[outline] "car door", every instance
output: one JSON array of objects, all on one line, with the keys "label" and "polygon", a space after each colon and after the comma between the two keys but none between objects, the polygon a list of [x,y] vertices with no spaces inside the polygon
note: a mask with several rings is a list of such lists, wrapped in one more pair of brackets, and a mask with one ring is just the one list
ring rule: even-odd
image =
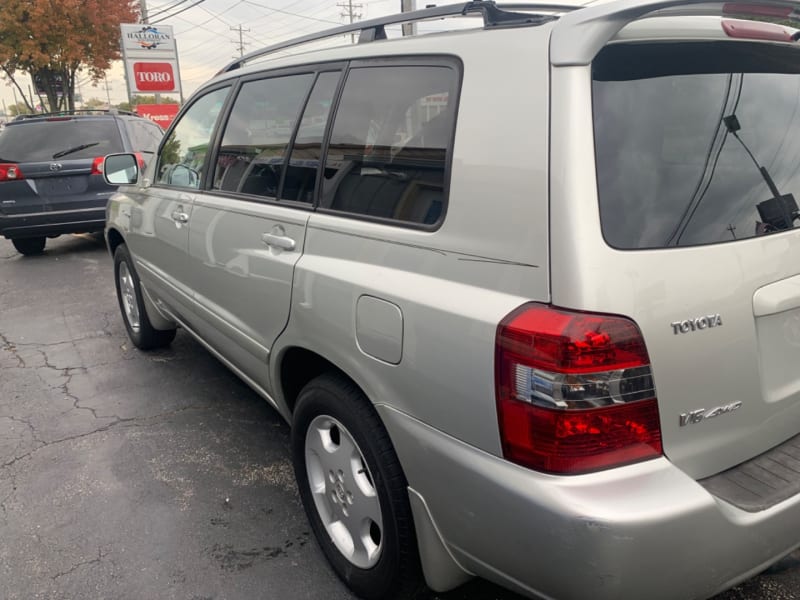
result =
[{"label": "car door", "polygon": [[189,226],[194,200],[206,167],[206,155],[222,109],[231,87],[226,85],[201,96],[181,115],[161,146],[155,168],[146,171],[153,181],[135,199],[136,203],[132,208],[128,243],[135,258],[137,271],[144,287],[176,317],[184,321],[192,321],[193,294],[187,277]]},{"label": "car door", "polygon": [[245,375],[260,386],[268,389],[267,362],[271,346],[288,321],[294,268],[301,255],[317,177],[321,144],[329,109],[340,77],[339,69],[318,73],[308,70],[304,72],[289,72],[243,82],[234,102],[215,157],[215,168],[210,191],[195,199],[190,226],[190,286],[195,291],[200,333],[216,349]]}]

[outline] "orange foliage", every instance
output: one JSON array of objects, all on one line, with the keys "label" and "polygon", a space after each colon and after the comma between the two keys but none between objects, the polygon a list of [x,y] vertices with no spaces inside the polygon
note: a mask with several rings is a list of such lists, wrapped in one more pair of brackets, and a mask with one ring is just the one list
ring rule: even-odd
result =
[{"label": "orange foliage", "polygon": [[120,23],[138,23],[138,0],[3,0],[3,15],[0,21],[0,67],[9,77],[19,70],[40,77],[46,85],[57,74],[69,88],[70,99],[76,71],[87,69],[94,80],[101,78],[113,60],[119,59]]}]

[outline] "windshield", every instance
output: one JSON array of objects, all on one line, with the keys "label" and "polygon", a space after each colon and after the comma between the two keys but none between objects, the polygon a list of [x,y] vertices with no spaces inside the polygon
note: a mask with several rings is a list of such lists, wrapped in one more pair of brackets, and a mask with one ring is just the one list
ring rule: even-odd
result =
[{"label": "windshield", "polygon": [[765,235],[798,226],[800,219],[797,203],[800,198],[800,52],[797,48],[751,43],[703,43],[620,45],[606,47],[593,64],[593,96],[598,187],[603,235],[611,246],[624,249],[657,248],[715,243]]},{"label": "windshield", "polygon": [[8,162],[22,163],[27,162],[49,161],[63,157],[64,160],[92,158],[112,153],[124,151],[116,122],[112,119],[90,119],[82,118],[60,121],[24,121],[8,124],[0,134],[0,156]]}]

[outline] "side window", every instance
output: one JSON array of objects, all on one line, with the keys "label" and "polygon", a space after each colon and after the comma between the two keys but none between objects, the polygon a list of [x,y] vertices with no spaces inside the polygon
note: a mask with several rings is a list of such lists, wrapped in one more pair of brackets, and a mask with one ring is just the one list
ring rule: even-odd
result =
[{"label": "side window", "polygon": [[134,151],[141,152],[148,161],[152,155],[156,153],[159,144],[163,136],[163,130],[157,125],[143,121],[129,120],[127,124],[128,131]]},{"label": "side window", "polygon": [[341,71],[320,73],[302,116],[287,168],[281,193],[281,199],[312,203],[322,147],[322,143],[333,98],[340,78]]},{"label": "side window", "polygon": [[439,221],[444,211],[447,157],[454,130],[458,75],[453,68],[442,66],[383,66],[351,69],[335,119],[325,166],[321,207],[332,210],[411,223],[431,225]]},{"label": "side window", "polygon": [[304,101],[314,78],[314,73],[309,73],[248,82],[243,85],[237,97],[225,130],[216,162],[213,189],[276,198],[286,157],[287,150]]},{"label": "side window", "polygon": [[161,148],[156,174],[156,183],[170,186],[198,188],[202,179],[205,159],[216,123],[230,88],[226,87],[212,91],[198,99],[182,116]]}]

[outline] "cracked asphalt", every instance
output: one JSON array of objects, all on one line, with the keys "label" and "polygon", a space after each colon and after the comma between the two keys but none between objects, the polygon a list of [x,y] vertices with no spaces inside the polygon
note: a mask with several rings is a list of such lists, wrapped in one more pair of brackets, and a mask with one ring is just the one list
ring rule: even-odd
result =
[{"label": "cracked asphalt", "polygon": [[[329,569],[311,534],[296,491],[289,455],[288,429],[275,412],[183,331],[169,349],[143,354],[130,345],[118,313],[110,259],[101,240],[91,236],[65,236],[49,241],[44,256],[22,258],[7,240],[0,240],[0,599],[257,599],[353,599]],[[800,553],[795,553],[773,569],[716,598],[720,600],[800,600]],[[437,597],[441,600],[519,600],[517,596],[485,582],[476,582]]]}]

